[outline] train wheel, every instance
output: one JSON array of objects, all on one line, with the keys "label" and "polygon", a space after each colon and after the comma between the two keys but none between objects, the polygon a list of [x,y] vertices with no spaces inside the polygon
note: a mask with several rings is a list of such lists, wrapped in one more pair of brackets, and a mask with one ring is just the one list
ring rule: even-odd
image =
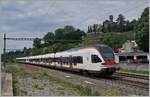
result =
[{"label": "train wheel", "polygon": [[80,70],[81,74],[85,75],[83,76],[88,76],[89,74],[90,73],[86,70]]},{"label": "train wheel", "polygon": [[109,72],[104,76],[108,77],[112,76],[114,72]]}]

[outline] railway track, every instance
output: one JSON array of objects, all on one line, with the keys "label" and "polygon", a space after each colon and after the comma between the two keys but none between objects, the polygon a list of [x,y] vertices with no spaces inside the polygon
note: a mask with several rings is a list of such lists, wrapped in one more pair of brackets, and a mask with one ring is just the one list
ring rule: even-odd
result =
[{"label": "railway track", "polygon": [[130,77],[135,78],[147,80],[149,80],[149,76],[148,75],[140,74],[133,73],[123,72],[116,72],[115,75],[122,76]]},{"label": "railway track", "polygon": [[115,72],[113,76],[118,77],[119,77],[119,81],[122,83],[136,87],[138,87],[144,89],[149,90],[149,76],[138,74],[123,72],[116,72],[116,74]]},{"label": "railway track", "polygon": [[[119,72],[114,73],[112,76],[108,77],[102,77],[102,78],[94,76],[86,75],[84,75],[78,72],[73,72],[59,69],[57,69],[62,71],[64,72],[71,73],[83,76],[86,76],[90,78],[95,79],[101,80],[111,83],[122,84],[130,86],[128,87],[133,87],[143,89],[147,91],[149,90],[149,80],[148,76],[146,76],[131,74],[127,73]],[[35,65],[33,66],[37,66],[43,68],[50,68],[46,66]]]}]

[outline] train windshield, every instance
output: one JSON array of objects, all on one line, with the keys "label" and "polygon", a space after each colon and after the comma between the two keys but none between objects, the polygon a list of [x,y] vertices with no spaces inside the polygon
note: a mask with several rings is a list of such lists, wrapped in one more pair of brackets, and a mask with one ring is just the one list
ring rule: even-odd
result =
[{"label": "train windshield", "polygon": [[113,52],[110,47],[109,47],[105,45],[103,46],[98,46],[98,50],[102,53],[103,58],[106,60],[112,60],[114,56],[113,53]]}]

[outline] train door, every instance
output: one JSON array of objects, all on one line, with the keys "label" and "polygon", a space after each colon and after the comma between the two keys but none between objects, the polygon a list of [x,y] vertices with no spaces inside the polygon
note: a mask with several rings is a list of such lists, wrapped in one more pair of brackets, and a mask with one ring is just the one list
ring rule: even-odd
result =
[{"label": "train door", "polygon": [[83,56],[83,65],[82,63],[83,67],[81,68],[88,69],[88,66],[91,64],[90,59],[90,54],[86,53],[84,53]]},{"label": "train door", "polygon": [[71,68],[72,70],[73,66],[73,59],[71,55],[69,57],[69,68]]},{"label": "train door", "polygon": [[60,60],[60,65],[62,68],[63,63],[63,59],[61,55]]}]

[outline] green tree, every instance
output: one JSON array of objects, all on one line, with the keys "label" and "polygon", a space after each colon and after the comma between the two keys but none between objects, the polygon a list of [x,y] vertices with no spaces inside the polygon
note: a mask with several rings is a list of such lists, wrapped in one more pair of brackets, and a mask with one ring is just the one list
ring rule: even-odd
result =
[{"label": "green tree", "polygon": [[55,38],[54,33],[52,32],[48,32],[43,38],[44,41],[46,45],[51,45],[55,42],[53,41]]},{"label": "green tree", "polygon": [[138,20],[134,19],[130,22],[130,28],[132,29],[129,29],[133,31],[134,29],[135,24],[136,26],[137,21]]},{"label": "green tree", "polygon": [[42,47],[41,46],[41,39],[37,38],[35,38],[33,42],[33,47],[38,48]]},{"label": "green tree", "polygon": [[[55,38],[59,40],[62,39],[63,40],[81,40],[83,35],[85,35],[85,32],[80,30],[81,29],[76,29],[72,26],[68,26],[68,25],[63,28],[64,29],[59,29],[55,30]],[[67,42],[60,42],[63,43],[69,43]],[[73,42],[74,41],[72,41],[72,42]]]},{"label": "green tree", "polygon": [[118,32],[123,32],[124,31],[125,23],[126,23],[125,18],[122,14],[119,14],[117,20],[116,19],[117,23],[116,21],[117,24],[117,28]]},{"label": "green tree", "polygon": [[135,30],[136,34],[136,41],[139,46],[140,49],[146,52],[150,51],[149,50],[149,7],[148,7],[144,9],[144,11],[141,16],[137,22],[137,23],[134,30]]},{"label": "green tree", "polygon": [[43,53],[43,49],[41,48],[32,48],[32,52],[31,50],[32,54],[32,55],[36,55],[41,54]]},{"label": "green tree", "polygon": [[64,32],[65,34],[70,33],[75,31],[75,28],[74,27],[70,25],[66,25],[64,28]]},{"label": "green tree", "polygon": [[108,32],[108,28],[107,28],[103,26],[102,28],[102,32],[107,33]]},{"label": "green tree", "polygon": [[60,29],[56,29],[55,32],[55,39],[58,40],[64,39],[64,29],[58,28]]},{"label": "green tree", "polygon": [[30,55],[31,49],[32,48],[26,49],[28,48],[24,47],[23,52],[24,56],[26,56]]}]

